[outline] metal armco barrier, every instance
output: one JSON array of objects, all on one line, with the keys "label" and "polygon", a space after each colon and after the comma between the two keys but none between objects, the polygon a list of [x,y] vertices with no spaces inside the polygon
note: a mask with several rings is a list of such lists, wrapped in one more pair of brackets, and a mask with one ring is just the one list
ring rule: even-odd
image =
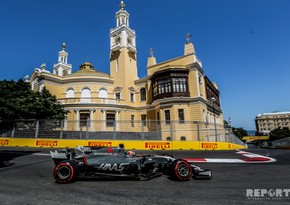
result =
[{"label": "metal armco barrier", "polygon": [[1,128],[5,130],[0,130],[0,137],[13,138],[36,138],[59,139],[91,139],[114,140],[143,140],[190,141],[213,141],[235,143],[243,145],[243,143],[232,134],[231,130],[224,128],[222,124],[217,124],[216,129],[214,124],[210,123],[194,121],[180,121],[176,120],[166,121],[158,121],[148,120],[144,121],[132,120],[121,120],[109,122],[105,120],[72,120],[19,120],[11,121],[2,119],[0,122]]},{"label": "metal armco barrier", "polygon": [[272,142],[272,146],[276,148],[290,148],[290,137],[282,139],[279,140],[273,141]]},{"label": "metal armco barrier", "polygon": [[122,143],[125,145],[126,149],[147,150],[224,150],[243,149],[247,147],[238,144],[223,142],[218,142],[196,141],[157,141],[125,140],[75,140],[53,139],[27,138],[23,139],[11,138],[0,138],[0,146],[8,146],[31,147],[56,148],[73,148],[77,146],[104,146],[106,147],[117,146]]}]

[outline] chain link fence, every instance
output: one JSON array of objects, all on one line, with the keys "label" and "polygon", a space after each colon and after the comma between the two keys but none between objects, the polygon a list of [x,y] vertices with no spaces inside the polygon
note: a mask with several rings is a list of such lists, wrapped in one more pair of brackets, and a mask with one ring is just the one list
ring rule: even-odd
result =
[{"label": "chain link fence", "polygon": [[33,138],[68,139],[96,139],[119,140],[166,140],[189,141],[214,141],[227,142],[244,145],[244,143],[232,133],[230,129],[226,129],[220,124],[207,123],[195,121],[154,121],[150,120],[142,121],[132,120],[118,121],[88,120],[68,121],[70,120],[29,120],[1,121],[2,126],[3,129],[3,123],[7,123],[7,129],[1,131],[1,137],[16,138]]}]

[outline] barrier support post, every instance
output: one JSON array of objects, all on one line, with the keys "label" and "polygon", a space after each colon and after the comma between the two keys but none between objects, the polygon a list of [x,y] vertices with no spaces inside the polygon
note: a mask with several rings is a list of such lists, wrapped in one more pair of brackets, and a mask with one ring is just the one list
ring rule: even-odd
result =
[{"label": "barrier support post", "polygon": [[116,119],[113,123],[113,130],[114,128],[113,133],[113,140],[116,140]]},{"label": "barrier support post", "polygon": [[35,138],[38,138],[39,130],[39,120],[37,120],[36,125]]},{"label": "barrier support post", "polygon": [[64,120],[61,120],[61,125],[60,138],[61,140],[63,137],[63,130],[64,124]]},{"label": "barrier support post", "polygon": [[11,135],[11,138],[14,138],[15,134],[15,124],[14,124]]},{"label": "barrier support post", "polygon": [[89,139],[89,130],[88,132],[90,124],[90,120],[91,119],[87,118],[86,127],[86,131],[85,138],[88,139]]},{"label": "barrier support post", "polygon": [[171,141],[175,139],[172,138],[174,137],[174,133],[172,132],[174,132],[173,128],[173,124],[174,122],[172,119],[170,122],[170,131]]},{"label": "barrier support post", "polygon": [[198,141],[200,141],[200,126],[199,122],[196,123],[197,127],[197,133]]}]

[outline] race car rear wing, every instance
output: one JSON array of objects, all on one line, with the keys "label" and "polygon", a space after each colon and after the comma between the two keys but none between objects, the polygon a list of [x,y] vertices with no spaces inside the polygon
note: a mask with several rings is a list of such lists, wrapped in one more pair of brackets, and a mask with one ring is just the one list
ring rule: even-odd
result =
[{"label": "race car rear wing", "polygon": [[64,160],[67,160],[71,158],[71,154],[66,150],[57,150],[53,151],[50,151],[51,157],[53,160],[56,166],[59,162],[60,162]]}]

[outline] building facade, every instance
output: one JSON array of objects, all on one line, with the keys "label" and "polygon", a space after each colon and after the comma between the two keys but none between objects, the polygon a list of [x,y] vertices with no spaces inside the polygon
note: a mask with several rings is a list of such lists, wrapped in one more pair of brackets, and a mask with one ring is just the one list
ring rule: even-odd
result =
[{"label": "building facade", "polygon": [[[41,90],[44,86],[53,94],[69,113],[64,123],[64,130],[81,130],[83,126],[88,126],[90,132],[104,131],[135,132],[158,131],[162,132],[162,139],[187,140],[208,140],[213,141],[218,140],[218,129],[223,129],[223,115],[220,103],[220,95],[217,85],[211,82],[206,75],[201,62],[197,57],[194,46],[188,34],[184,48],[184,54],[175,58],[162,62],[157,63],[153,50],[150,50],[147,65],[147,76],[143,78],[138,78],[137,65],[137,59],[136,32],[129,25],[129,14],[125,9],[121,1],[120,9],[116,14],[116,27],[110,30],[110,74],[97,71],[90,62],[84,62],[76,72],[72,72],[72,66],[69,62],[65,44],[63,44],[62,49],[58,54],[58,61],[53,67],[52,72],[46,69],[45,65],[34,71],[29,81],[33,90]],[[195,122],[202,122],[205,133],[199,136],[190,132],[184,133],[184,127]],[[172,130],[172,122],[175,122],[175,132],[170,134],[162,131],[166,130]]]},{"label": "building facade", "polygon": [[270,113],[258,114],[255,119],[256,127],[257,132],[258,132],[265,135],[269,135],[270,132],[275,129],[284,128],[289,128],[290,130],[290,112],[274,112]]}]

